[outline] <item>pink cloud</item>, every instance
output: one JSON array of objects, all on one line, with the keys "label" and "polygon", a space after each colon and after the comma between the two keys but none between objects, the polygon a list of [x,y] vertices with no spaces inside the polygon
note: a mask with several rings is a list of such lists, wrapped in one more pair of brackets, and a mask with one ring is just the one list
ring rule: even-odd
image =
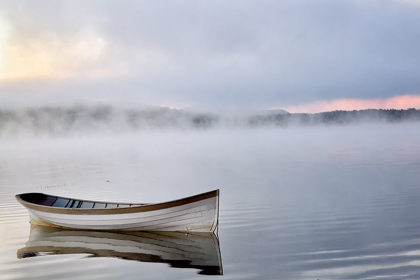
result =
[{"label": "pink cloud", "polygon": [[420,108],[420,96],[408,95],[404,95],[386,99],[373,99],[369,100],[365,99],[339,99],[328,101],[320,101],[312,103],[289,107],[283,108],[292,113],[313,113],[330,111],[341,110],[352,110],[375,109],[399,109],[416,108]]}]

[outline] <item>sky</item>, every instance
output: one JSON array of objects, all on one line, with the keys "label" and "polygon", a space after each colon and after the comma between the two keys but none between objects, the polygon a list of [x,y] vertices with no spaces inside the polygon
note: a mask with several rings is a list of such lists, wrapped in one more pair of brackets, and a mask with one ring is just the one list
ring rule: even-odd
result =
[{"label": "sky", "polygon": [[285,109],[294,112],[315,112],[339,109],[347,110],[371,108],[420,108],[420,0],[254,0],[188,0],[166,1],[161,0],[137,1],[48,0],[42,1],[0,0],[0,108],[60,104],[95,103],[166,106],[173,108],[194,108],[216,110]]}]

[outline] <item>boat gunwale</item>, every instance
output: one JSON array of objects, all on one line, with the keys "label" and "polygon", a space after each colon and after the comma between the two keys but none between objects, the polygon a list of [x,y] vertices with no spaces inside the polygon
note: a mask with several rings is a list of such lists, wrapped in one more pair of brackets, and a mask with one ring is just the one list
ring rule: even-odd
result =
[{"label": "boat gunwale", "polygon": [[[43,193],[24,193],[15,195],[16,200],[25,207],[34,210],[48,213],[82,215],[95,215],[118,214],[124,214],[146,212],[160,210],[184,205],[219,196],[219,189],[212,191],[170,201],[143,205],[120,208],[94,208],[90,209],[84,208],[69,208],[57,207],[41,205],[27,201],[21,198],[21,195],[28,194],[42,194],[51,197],[76,200],[87,202],[114,204],[130,204],[137,205],[140,203],[122,203],[99,201],[86,200],[50,195]],[[216,207],[218,208],[218,202]]]}]

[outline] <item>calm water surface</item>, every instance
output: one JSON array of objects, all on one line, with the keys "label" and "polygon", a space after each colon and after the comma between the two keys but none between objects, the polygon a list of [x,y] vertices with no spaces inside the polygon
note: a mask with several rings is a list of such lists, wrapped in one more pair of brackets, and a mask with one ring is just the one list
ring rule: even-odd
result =
[{"label": "calm water surface", "polygon": [[[342,127],[332,127],[191,132],[152,132],[121,136],[109,135],[64,138],[0,139],[0,279],[166,279],[366,279],[420,279],[420,124],[403,125],[365,125]],[[23,192],[42,192],[79,198],[128,202],[161,202],[210,190],[221,189],[219,242],[224,276],[201,275],[198,268],[177,268],[161,261],[147,260],[153,256],[143,254],[119,256],[114,253],[102,254],[94,248],[99,239],[118,243],[122,239],[108,234],[98,235],[80,234],[85,245],[77,250],[19,258],[19,252],[29,247],[34,239],[43,238],[30,229],[29,218],[25,209],[14,200],[14,195]],[[53,238],[70,238],[68,232],[62,232]],[[139,237],[128,237],[130,242]],[[196,260],[192,257],[187,266]]]}]

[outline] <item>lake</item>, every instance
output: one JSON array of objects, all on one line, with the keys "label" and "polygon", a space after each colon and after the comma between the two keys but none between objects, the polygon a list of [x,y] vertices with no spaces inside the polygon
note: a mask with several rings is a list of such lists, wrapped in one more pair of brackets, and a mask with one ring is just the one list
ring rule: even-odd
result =
[{"label": "lake", "polygon": [[[40,137],[0,139],[0,279],[212,279],[225,279],[420,279],[420,123],[318,127],[242,129],[217,129],[205,131],[159,131],[120,135],[108,134],[59,138]],[[199,247],[209,241],[202,253],[213,258],[219,251],[222,276],[206,275],[209,271],[196,266],[199,256],[191,255],[183,261],[169,260],[150,252],[159,247],[182,251],[181,245],[171,239],[143,235],[123,236],[111,233],[55,231],[49,229],[31,230],[28,213],[14,198],[15,194],[26,192],[42,192],[85,199],[108,200],[123,202],[161,202],[208,191],[220,188],[220,223],[218,240],[202,239],[187,235],[183,238]],[[52,248],[52,240],[65,240],[71,248]],[[128,255],[114,252],[128,243],[126,250],[134,250]],[[107,251],[95,246],[104,240],[109,247]],[[137,251],[137,243],[144,247]]]}]

